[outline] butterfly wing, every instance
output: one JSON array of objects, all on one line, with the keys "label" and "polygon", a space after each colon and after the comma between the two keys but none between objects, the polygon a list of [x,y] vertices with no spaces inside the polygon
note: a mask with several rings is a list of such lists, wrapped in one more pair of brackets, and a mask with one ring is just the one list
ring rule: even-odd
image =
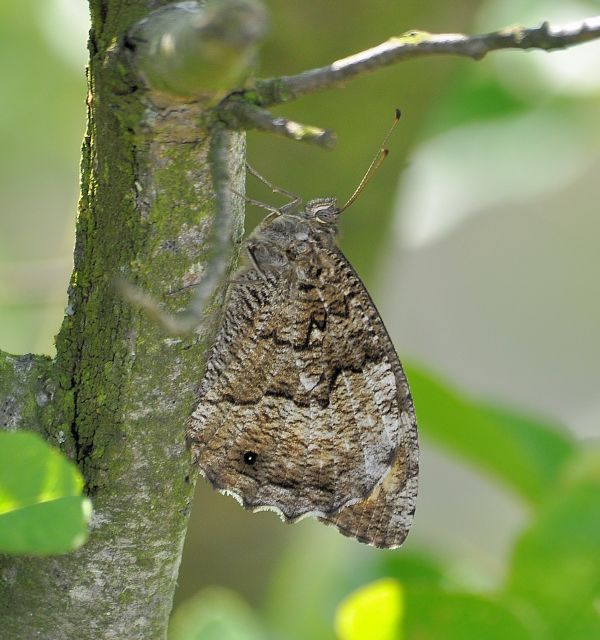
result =
[{"label": "butterfly wing", "polygon": [[[235,495],[243,505],[251,509],[272,508],[291,521],[311,514],[366,542],[386,546],[379,532],[386,527],[408,527],[408,512],[413,510],[416,490],[416,437],[414,416],[406,382],[387,332],[361,281],[338,249],[319,249],[319,270],[300,279],[267,277],[250,268],[240,274],[229,291],[225,320],[210,356],[196,406],[188,425],[188,438],[201,471],[218,490]],[[389,534],[384,540],[400,540],[401,533]],[[396,521],[400,502],[401,523]]]},{"label": "butterfly wing", "polygon": [[414,417],[411,410],[401,412],[401,432],[395,458],[381,480],[364,499],[354,504],[345,506],[338,511],[319,518],[322,522],[335,526],[343,534],[380,548],[395,548],[401,545],[408,534],[414,518],[418,485],[418,447]]},{"label": "butterfly wing", "polygon": [[[403,543],[413,522],[418,488],[419,447],[415,413],[407,380],[388,333],[364,285],[348,261],[338,249],[339,269],[345,271],[345,281],[351,283],[352,289],[358,293],[357,302],[360,310],[358,316],[364,319],[371,339],[381,345],[381,352],[386,355],[382,359],[382,367],[389,365],[393,375],[393,381],[388,377],[385,383],[373,384],[377,389],[375,396],[387,393],[387,403],[380,404],[381,419],[390,421],[395,442],[394,454],[390,464],[371,491],[363,499],[320,518],[323,522],[336,526],[343,534],[380,548],[395,548]],[[357,389],[355,396],[365,395],[365,390]],[[370,389],[371,385],[366,384],[366,389]]]}]

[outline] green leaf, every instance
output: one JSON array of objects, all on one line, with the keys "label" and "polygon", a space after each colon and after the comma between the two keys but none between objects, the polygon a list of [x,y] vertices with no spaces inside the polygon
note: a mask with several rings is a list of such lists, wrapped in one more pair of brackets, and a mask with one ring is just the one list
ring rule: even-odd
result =
[{"label": "green leaf", "polygon": [[[308,519],[296,525],[302,530],[288,547],[278,562],[270,584],[265,607],[269,628],[273,630],[273,638],[289,640],[328,639],[333,637],[332,621],[335,609],[344,596],[358,586],[372,580],[372,574],[364,575],[370,568],[361,553],[361,549],[349,549],[348,544],[353,545],[357,544],[345,539],[341,541],[333,531],[324,531],[322,525]],[[377,555],[382,555],[386,552],[373,551]]]},{"label": "green leaf", "polygon": [[46,555],[64,553],[78,548],[87,539],[87,526],[91,513],[90,501],[80,496],[84,482],[76,466],[35,434],[26,432],[0,432],[0,553]]},{"label": "green leaf", "polygon": [[[565,474],[565,481],[554,498],[543,505],[530,527],[525,531],[516,544],[508,580],[509,594],[534,605],[553,632],[553,637],[569,640],[600,637],[600,616],[597,608],[600,601],[600,452],[596,451],[592,457],[587,453],[574,460],[571,475]],[[583,469],[589,472],[581,477]]]},{"label": "green leaf", "polygon": [[427,134],[431,136],[454,127],[479,121],[502,118],[531,109],[532,105],[527,103],[522,96],[517,96],[508,90],[499,80],[495,74],[480,70],[478,74],[462,73],[458,71],[453,82],[446,93],[434,108],[427,124]]},{"label": "green leaf", "polygon": [[512,412],[472,401],[416,367],[407,367],[407,374],[414,399],[418,422],[423,435],[443,448],[468,460],[478,467],[494,476],[529,502],[537,504],[551,493],[566,462],[576,449],[573,441],[553,425],[525,417]]},{"label": "green leaf", "polygon": [[398,581],[387,578],[370,584],[354,592],[340,604],[336,613],[335,626],[338,640],[438,640],[442,638],[446,640],[506,640],[536,640],[543,637],[536,628],[531,626],[523,620],[507,605],[492,598],[479,595],[446,592],[436,587],[403,587]]},{"label": "green leaf", "polygon": [[226,589],[213,587],[204,590],[182,603],[175,611],[170,622],[168,636],[169,640],[263,640],[265,636],[261,629],[251,608],[233,592]]},{"label": "green leaf", "polygon": [[335,626],[337,637],[342,640],[402,640],[402,621],[404,613],[404,595],[402,587],[396,580],[387,578],[374,582],[359,589],[348,596],[338,607],[335,619]]},{"label": "green leaf", "polygon": [[408,590],[406,594],[405,639],[410,640],[479,640],[535,640],[541,637],[528,627],[507,607],[490,598],[469,594],[449,593],[433,589]]},{"label": "green leaf", "polygon": [[382,577],[394,577],[402,584],[408,587],[417,586],[437,586],[441,584],[444,578],[444,570],[442,566],[433,556],[411,550],[403,550],[402,553],[387,553],[379,555],[374,558],[374,570]]}]

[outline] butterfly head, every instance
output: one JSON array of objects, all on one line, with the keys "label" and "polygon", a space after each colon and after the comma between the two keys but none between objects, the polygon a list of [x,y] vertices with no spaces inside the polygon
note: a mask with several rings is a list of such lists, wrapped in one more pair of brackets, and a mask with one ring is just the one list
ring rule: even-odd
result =
[{"label": "butterfly head", "polygon": [[339,215],[341,211],[338,205],[337,198],[329,197],[327,198],[320,198],[311,200],[307,202],[303,212],[300,215],[307,220],[313,220],[324,225],[335,226]]}]

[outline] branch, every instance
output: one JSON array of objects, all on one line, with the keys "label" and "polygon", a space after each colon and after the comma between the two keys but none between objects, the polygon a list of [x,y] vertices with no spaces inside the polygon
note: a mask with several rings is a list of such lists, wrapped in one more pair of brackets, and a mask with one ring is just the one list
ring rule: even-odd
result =
[{"label": "branch", "polygon": [[430,55],[455,55],[479,60],[489,52],[502,49],[539,49],[547,51],[561,49],[600,38],[600,16],[553,28],[546,22],[537,28],[511,27],[485,34],[470,36],[459,34],[433,34],[417,31],[411,31],[399,37],[393,37],[380,45],[334,62],[327,66],[306,71],[296,75],[257,80],[255,88],[244,93],[248,100],[263,107],[290,101],[303,95],[334,87],[355,76],[405,60]]},{"label": "branch", "polygon": [[0,351],[0,429],[10,430],[25,429],[43,434],[45,422],[41,414],[48,406],[54,396],[55,390],[50,380],[50,375],[52,363],[49,357],[29,354],[21,356],[16,356]]},{"label": "branch", "polygon": [[298,141],[312,143],[327,149],[332,149],[336,143],[336,137],[334,131],[296,122],[284,117],[273,115],[267,110],[246,101],[241,97],[237,99],[233,97],[224,100],[221,108],[218,112],[219,119],[232,129],[255,129],[280,135]]}]

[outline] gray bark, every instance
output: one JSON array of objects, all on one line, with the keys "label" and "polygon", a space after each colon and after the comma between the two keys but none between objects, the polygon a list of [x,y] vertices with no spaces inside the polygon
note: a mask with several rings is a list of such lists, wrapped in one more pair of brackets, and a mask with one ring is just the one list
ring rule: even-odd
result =
[{"label": "gray bark", "polygon": [[[1,636],[12,639],[164,639],[172,601],[195,480],[184,438],[184,422],[190,411],[214,323],[209,321],[188,337],[171,338],[141,310],[133,307],[118,294],[114,282],[123,278],[147,291],[172,312],[185,307],[209,257],[216,202],[209,163],[210,130],[206,123],[206,102],[151,96],[123,62],[123,34],[147,11],[146,2],[92,1],[87,132],[84,141],[74,269],[69,289],[69,302],[57,342],[57,359],[0,354],[0,415],[4,428],[35,430],[63,449],[82,469],[94,511],[89,541],[77,552],[50,558],[0,557],[0,602]],[[225,132],[229,171],[233,187],[243,192],[245,140],[243,134]],[[238,241],[242,226],[241,206],[231,209]]]}]

